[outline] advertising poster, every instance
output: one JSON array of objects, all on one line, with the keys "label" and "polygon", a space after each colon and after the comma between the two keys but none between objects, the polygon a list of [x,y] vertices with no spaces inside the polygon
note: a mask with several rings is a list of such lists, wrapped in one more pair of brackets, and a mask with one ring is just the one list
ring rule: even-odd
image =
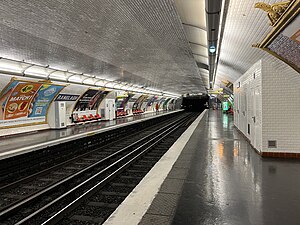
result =
[{"label": "advertising poster", "polygon": [[133,95],[134,94],[129,93],[125,93],[127,94],[124,94],[117,96],[115,103],[116,101],[116,105],[117,111],[124,111],[129,100]]},{"label": "advertising poster", "polygon": [[152,108],[155,109],[156,109],[156,104],[159,110],[160,107],[160,104],[162,97],[156,96],[155,97],[154,102],[152,104]]},{"label": "advertising poster", "polygon": [[152,99],[152,96],[147,96],[147,97],[143,102],[140,107],[140,109],[144,111],[144,112],[148,110],[148,104],[147,106],[148,102]]},{"label": "advertising poster", "polygon": [[153,96],[147,103],[148,108],[150,105],[151,107],[153,103],[156,102],[156,101],[158,97],[157,96]]},{"label": "advertising poster", "polygon": [[163,110],[169,110],[167,108],[168,104],[171,99],[172,98],[167,98],[163,103]]},{"label": "advertising poster", "polygon": [[162,101],[163,97],[157,96],[157,97],[154,103],[160,105],[161,101]]},{"label": "advertising poster", "polygon": [[75,106],[74,111],[80,111],[93,110],[97,110],[101,102],[109,92],[109,91],[90,89],[89,89],[80,97]]},{"label": "advertising poster", "polygon": [[166,98],[162,97],[159,101],[158,103],[160,107],[161,108],[162,108],[164,103],[166,100]]},{"label": "advertising poster", "polygon": [[130,103],[132,103],[132,106],[142,94],[134,94],[129,100]]},{"label": "advertising poster", "polygon": [[140,110],[143,102],[148,98],[148,95],[141,95],[135,102],[133,105],[133,110]]},{"label": "advertising poster", "polygon": [[224,102],[226,101],[222,102],[222,105],[223,111],[227,111],[229,108],[228,102]]},{"label": "advertising poster", "polygon": [[46,121],[47,110],[48,110],[50,104],[54,98],[65,86],[55,85],[50,83],[46,83],[30,81],[13,80],[5,87],[0,96],[0,122],[1,128],[9,126],[13,126],[26,125],[34,123],[45,123]]},{"label": "advertising poster", "polygon": [[134,103],[138,100],[137,99],[143,94],[133,94],[133,95],[129,100],[127,104],[127,107],[132,110],[133,108]]}]

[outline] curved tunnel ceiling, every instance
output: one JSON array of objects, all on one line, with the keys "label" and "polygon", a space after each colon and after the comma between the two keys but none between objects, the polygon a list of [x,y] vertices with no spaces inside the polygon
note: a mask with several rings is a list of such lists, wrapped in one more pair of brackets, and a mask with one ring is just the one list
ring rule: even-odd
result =
[{"label": "curved tunnel ceiling", "polygon": [[86,73],[114,80],[138,84],[143,86],[176,93],[201,92],[205,91],[199,71],[186,38],[184,30],[172,0],[98,0],[64,1],[55,0],[35,1],[17,0],[13,1],[5,0],[0,2],[0,12],[2,19],[0,23],[1,34],[0,55],[2,57],[36,63],[70,71]]},{"label": "curved tunnel ceiling", "polygon": [[[1,0],[0,5],[0,13],[2,18],[0,22],[0,57],[18,60],[43,65],[49,65],[54,68],[80,73],[95,75],[99,78],[134,84],[141,86],[180,94],[206,92],[209,83],[207,41],[205,11],[205,0],[82,0],[78,1],[64,0],[27,1],[23,0]],[[276,62],[277,66],[287,68],[292,73],[296,72],[286,65],[263,51],[250,46],[261,41],[271,31],[266,13],[254,8],[255,0],[224,0],[228,8],[220,52],[220,56],[216,78],[216,85],[221,86],[224,81],[234,82],[238,78],[252,65],[261,58]],[[279,1],[270,0],[265,2],[272,4]]]},{"label": "curved tunnel ceiling", "polygon": [[[282,68],[289,73],[295,74],[297,72],[280,60],[260,49],[252,47],[252,45],[261,42],[273,28],[270,24],[267,13],[254,7],[255,3],[259,0],[230,0],[229,3],[228,14],[227,14],[219,61],[217,75],[221,75],[226,76],[229,81],[234,81],[247,71],[250,67],[260,59],[263,58],[274,63],[274,66],[278,68]],[[283,2],[279,0],[265,0],[261,1],[271,5],[278,2]]]},{"label": "curved tunnel ceiling", "polygon": [[[261,42],[272,29],[266,12],[253,7],[258,0],[223,0],[225,6],[222,10],[226,8],[227,12],[225,22],[224,31],[221,44],[219,61],[217,69],[216,80],[216,88],[222,86],[224,82],[228,81],[233,82],[246,72],[252,65],[262,58],[275,63],[275,66],[283,68],[290,73],[298,73],[286,64],[262,50],[252,47],[253,44]],[[208,60],[207,49],[205,41],[206,39],[205,4],[205,0],[175,0],[176,6],[182,22],[196,62],[207,64]],[[200,69],[200,73],[204,84],[207,88],[209,80],[207,70]],[[268,4],[273,4],[282,1],[274,0],[262,0]]]}]

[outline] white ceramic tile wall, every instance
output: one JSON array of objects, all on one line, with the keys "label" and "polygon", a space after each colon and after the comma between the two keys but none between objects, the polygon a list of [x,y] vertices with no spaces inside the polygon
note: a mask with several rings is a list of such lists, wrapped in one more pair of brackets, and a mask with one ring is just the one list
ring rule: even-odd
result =
[{"label": "white ceramic tile wall", "polygon": [[[72,84],[68,85],[61,91],[61,94],[66,94],[81,95],[89,88],[88,86]],[[72,122],[70,118],[76,103],[76,101],[67,101],[66,104],[66,118],[67,124],[68,126],[72,124]],[[54,112],[54,104],[52,104],[49,109],[49,115],[51,111],[53,114]],[[48,119],[51,120],[53,120],[53,121],[47,121],[50,123],[48,124],[53,123],[54,120],[55,119],[56,118],[52,117]],[[60,84],[65,84],[63,83],[62,83]],[[56,83],[58,83],[57,81]]]},{"label": "white ceramic tile wall", "polygon": [[[288,67],[283,67],[284,63],[274,58],[271,63],[265,60],[263,62],[263,68],[262,85],[264,92],[262,97],[263,103],[263,119],[264,123],[263,128],[263,147],[264,151],[277,152],[294,152],[292,153],[300,152],[300,74],[297,73],[292,69]],[[277,148],[268,148],[268,140],[277,140]]]},{"label": "white ceramic tile wall", "polygon": [[[235,103],[235,124],[241,131],[251,142],[251,143],[257,150],[261,151],[262,141],[262,132],[261,128],[262,120],[261,82],[261,60],[255,64],[240,78],[234,83]],[[250,130],[247,129],[249,125]],[[239,89],[238,87],[239,82]]]},{"label": "white ceramic tile wall", "polygon": [[[234,83],[235,103],[235,107],[234,124],[250,141],[253,146],[259,151],[268,152],[300,152],[300,75],[292,69],[285,66],[283,62],[274,58],[267,57],[254,64],[247,72]],[[277,140],[277,148],[268,148],[268,140]],[[250,135],[248,132],[248,124],[250,124]],[[239,88],[236,87],[240,84]]]}]

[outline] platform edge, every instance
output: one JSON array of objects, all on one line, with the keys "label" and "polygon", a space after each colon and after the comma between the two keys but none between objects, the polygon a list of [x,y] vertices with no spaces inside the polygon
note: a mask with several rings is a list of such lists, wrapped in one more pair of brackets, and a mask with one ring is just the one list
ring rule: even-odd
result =
[{"label": "platform edge", "polygon": [[127,197],[122,203],[105,222],[104,225],[138,225],[144,215],[147,211],[158,192],[162,184],[171,170],[174,164],[178,158],[185,146],[188,142],[201,120],[208,110],[206,108],[197,118],[180,137],[171,147],[169,150],[160,160],[149,172]]}]

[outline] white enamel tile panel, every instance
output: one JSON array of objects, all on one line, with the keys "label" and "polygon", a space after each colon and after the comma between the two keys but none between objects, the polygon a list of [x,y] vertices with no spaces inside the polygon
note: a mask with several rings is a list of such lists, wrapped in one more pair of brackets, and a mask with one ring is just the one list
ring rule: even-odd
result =
[{"label": "white enamel tile panel", "polygon": [[[268,152],[266,151],[277,152],[300,152],[300,76],[290,67],[286,68],[283,62],[275,58],[266,57],[254,65],[241,77],[234,83],[235,103],[235,124],[259,151]],[[277,148],[268,148],[268,141],[277,141]],[[251,129],[248,135],[248,124],[250,124],[250,128],[256,127],[255,130]],[[255,123],[253,123],[253,116],[255,116]],[[255,137],[252,136],[254,130]],[[236,87],[240,84],[240,88]]]}]

